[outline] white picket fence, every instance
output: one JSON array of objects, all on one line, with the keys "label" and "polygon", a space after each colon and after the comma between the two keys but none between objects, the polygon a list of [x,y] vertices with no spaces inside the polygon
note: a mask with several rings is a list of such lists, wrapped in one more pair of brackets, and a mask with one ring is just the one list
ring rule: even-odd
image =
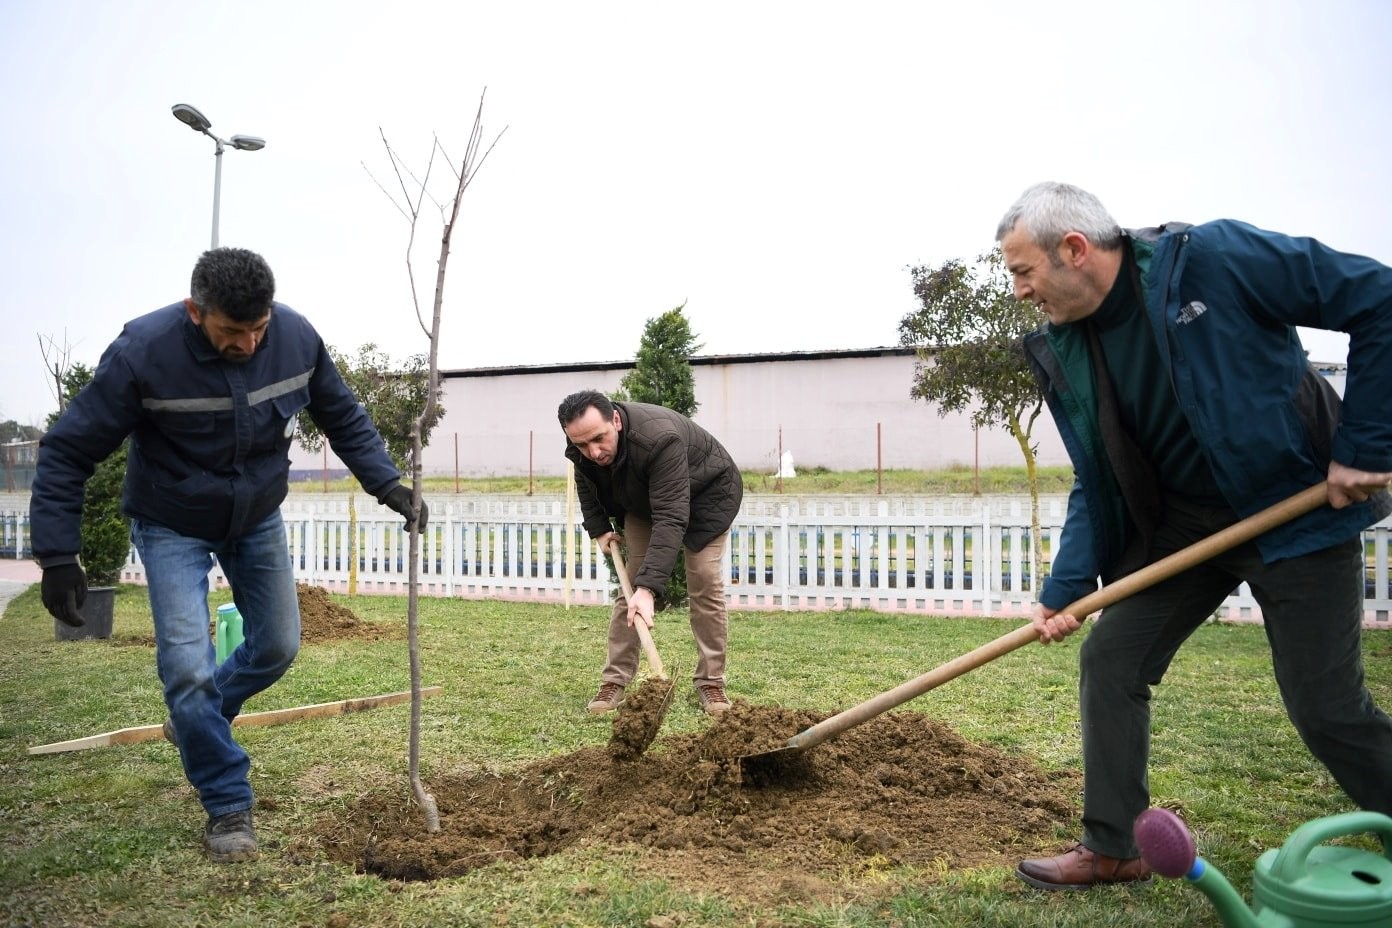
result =
[{"label": "white picket fence", "polygon": [[[727,599],[732,609],[786,610],[865,609],[888,612],[1014,616],[1027,614],[1036,594],[1030,567],[1029,500],[1021,497],[809,497],[748,495],[732,530],[724,562]],[[607,562],[577,523],[580,514],[561,497],[463,497],[432,496],[430,522],[421,539],[419,580],[423,595],[594,604],[610,601],[615,590]],[[281,508],[297,578],[335,591],[349,590],[351,563],[357,562],[356,590],[362,594],[406,592],[409,540],[398,516],[368,497],[327,494],[291,496]],[[1392,588],[1387,565],[1391,518],[1364,532],[1368,561],[1366,616],[1369,627],[1392,628]],[[0,494],[0,556],[26,556],[27,512]],[[1063,519],[1066,498],[1054,495],[1040,501],[1045,571]],[[1221,606],[1218,616],[1229,621],[1260,621],[1259,609],[1244,584]],[[143,567],[133,552],[122,579],[143,583]],[[213,582],[226,582],[214,569]]]}]

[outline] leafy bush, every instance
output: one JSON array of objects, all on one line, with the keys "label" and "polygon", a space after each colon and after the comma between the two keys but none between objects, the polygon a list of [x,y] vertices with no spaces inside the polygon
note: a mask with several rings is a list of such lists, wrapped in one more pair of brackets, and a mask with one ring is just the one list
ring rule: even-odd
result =
[{"label": "leafy bush", "polygon": [[126,468],[127,447],[124,442],[119,449],[98,465],[86,485],[82,514],[82,543],[80,557],[92,586],[111,586],[118,582],[121,570],[128,560],[131,545],[129,520],[121,510],[122,487]]}]

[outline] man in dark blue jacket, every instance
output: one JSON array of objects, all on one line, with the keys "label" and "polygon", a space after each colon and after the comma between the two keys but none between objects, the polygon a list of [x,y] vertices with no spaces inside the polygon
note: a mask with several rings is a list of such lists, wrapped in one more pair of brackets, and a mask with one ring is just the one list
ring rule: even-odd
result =
[{"label": "man in dark blue jacket", "polygon": [[[83,487],[97,464],[131,438],[122,507],[132,520],[132,539],[144,566],[155,627],[157,665],[169,714],[164,733],[178,745],[186,775],[208,814],[204,845],[214,861],[248,860],[256,856],[248,757],[229,729],[246,700],[279,680],[297,654],[301,630],[296,589],[279,508],[288,490],[289,447],[299,411],[306,409],[368,493],[421,528],[429,517],[423,502],[418,512],[372,421],[340,377],[321,339],[307,320],[274,299],[274,276],[262,257],[244,249],[220,248],[202,254],[193,271],[189,298],[130,321],[102,356],[92,380],[42,440],[31,497],[32,547],[42,569],[42,602],[59,621],[79,626],[87,582],[78,558]],[[244,622],[244,642],[218,666],[209,633],[208,576],[215,559],[227,578]]]},{"label": "man in dark blue jacket", "polygon": [[[1049,321],[1025,339],[1025,350],[1074,465],[1076,479],[1055,556],[1032,617],[1042,642],[1058,641],[1078,629],[1083,618],[1059,612],[1098,586],[1183,548],[1324,479],[1330,504],[1104,610],[1080,650],[1080,702],[1085,780],[1082,841],[1061,856],[1022,861],[1017,874],[1039,889],[1069,889],[1150,878],[1131,831],[1135,817],[1148,806],[1149,698],[1180,646],[1242,581],[1260,605],[1283,703],[1299,735],[1354,802],[1366,809],[1392,814],[1392,721],[1375,705],[1365,685],[1360,649],[1365,569],[1361,531],[1392,510],[1392,269],[1372,260],[1232,221],[1124,231],[1091,194],[1069,185],[1045,182],[1029,189],[1003,218],[996,233],[1018,298],[1035,304]],[[1295,326],[1345,331],[1351,338],[1343,402],[1308,362]]]}]

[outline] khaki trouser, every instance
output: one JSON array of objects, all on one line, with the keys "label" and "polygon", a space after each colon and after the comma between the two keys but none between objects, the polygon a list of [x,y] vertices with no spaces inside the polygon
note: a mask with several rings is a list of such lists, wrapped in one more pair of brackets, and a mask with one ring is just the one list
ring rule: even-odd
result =
[{"label": "khaki trouser", "polygon": [[[690,624],[697,651],[697,659],[693,679],[694,685],[713,684],[724,686],[727,636],[727,617],[721,570],[722,557],[728,538],[728,531],[699,551],[683,548],[690,605]],[[602,673],[602,681],[627,685],[637,671],[641,649],[637,634],[627,623],[628,602],[621,592],[612,613],[608,637],[608,661]],[[623,536],[627,549],[626,561],[630,578],[636,577],[641,570],[651,537],[651,523],[640,517],[628,513],[625,517]],[[654,620],[660,625],[663,620],[660,613]]]}]

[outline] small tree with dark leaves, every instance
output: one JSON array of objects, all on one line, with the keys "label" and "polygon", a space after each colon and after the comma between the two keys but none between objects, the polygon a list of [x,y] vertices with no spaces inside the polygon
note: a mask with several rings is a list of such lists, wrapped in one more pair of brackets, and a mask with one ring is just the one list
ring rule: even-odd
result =
[{"label": "small tree with dark leaves", "polygon": [[[646,322],[633,368],[622,378],[620,388],[614,395],[615,399],[660,405],[689,417],[694,415],[699,405],[695,397],[694,380],[689,359],[700,347],[683,312],[684,303]],[[682,605],[688,598],[684,558],[677,558],[663,598],[667,604]]]},{"label": "small tree with dark leaves", "polygon": [[700,347],[683,312],[684,303],[656,317],[647,320],[633,367],[621,380],[620,391],[614,396],[638,402],[660,405],[689,417],[694,415],[699,405],[696,399],[690,359]]},{"label": "small tree with dark leaves", "polygon": [[906,315],[899,324],[900,345],[916,349],[918,357],[910,395],[936,405],[940,415],[971,408],[971,421],[977,429],[1003,425],[1017,441],[1025,462],[1031,495],[1032,517],[1031,546],[1032,579],[1037,589],[1041,579],[1041,540],[1036,448],[1031,433],[1043,407],[1042,396],[1027,364],[1021,339],[1040,324],[1041,316],[1030,304],[1016,300],[998,248],[978,256],[972,266],[952,259],[937,267],[916,266],[909,269],[920,308]]}]

